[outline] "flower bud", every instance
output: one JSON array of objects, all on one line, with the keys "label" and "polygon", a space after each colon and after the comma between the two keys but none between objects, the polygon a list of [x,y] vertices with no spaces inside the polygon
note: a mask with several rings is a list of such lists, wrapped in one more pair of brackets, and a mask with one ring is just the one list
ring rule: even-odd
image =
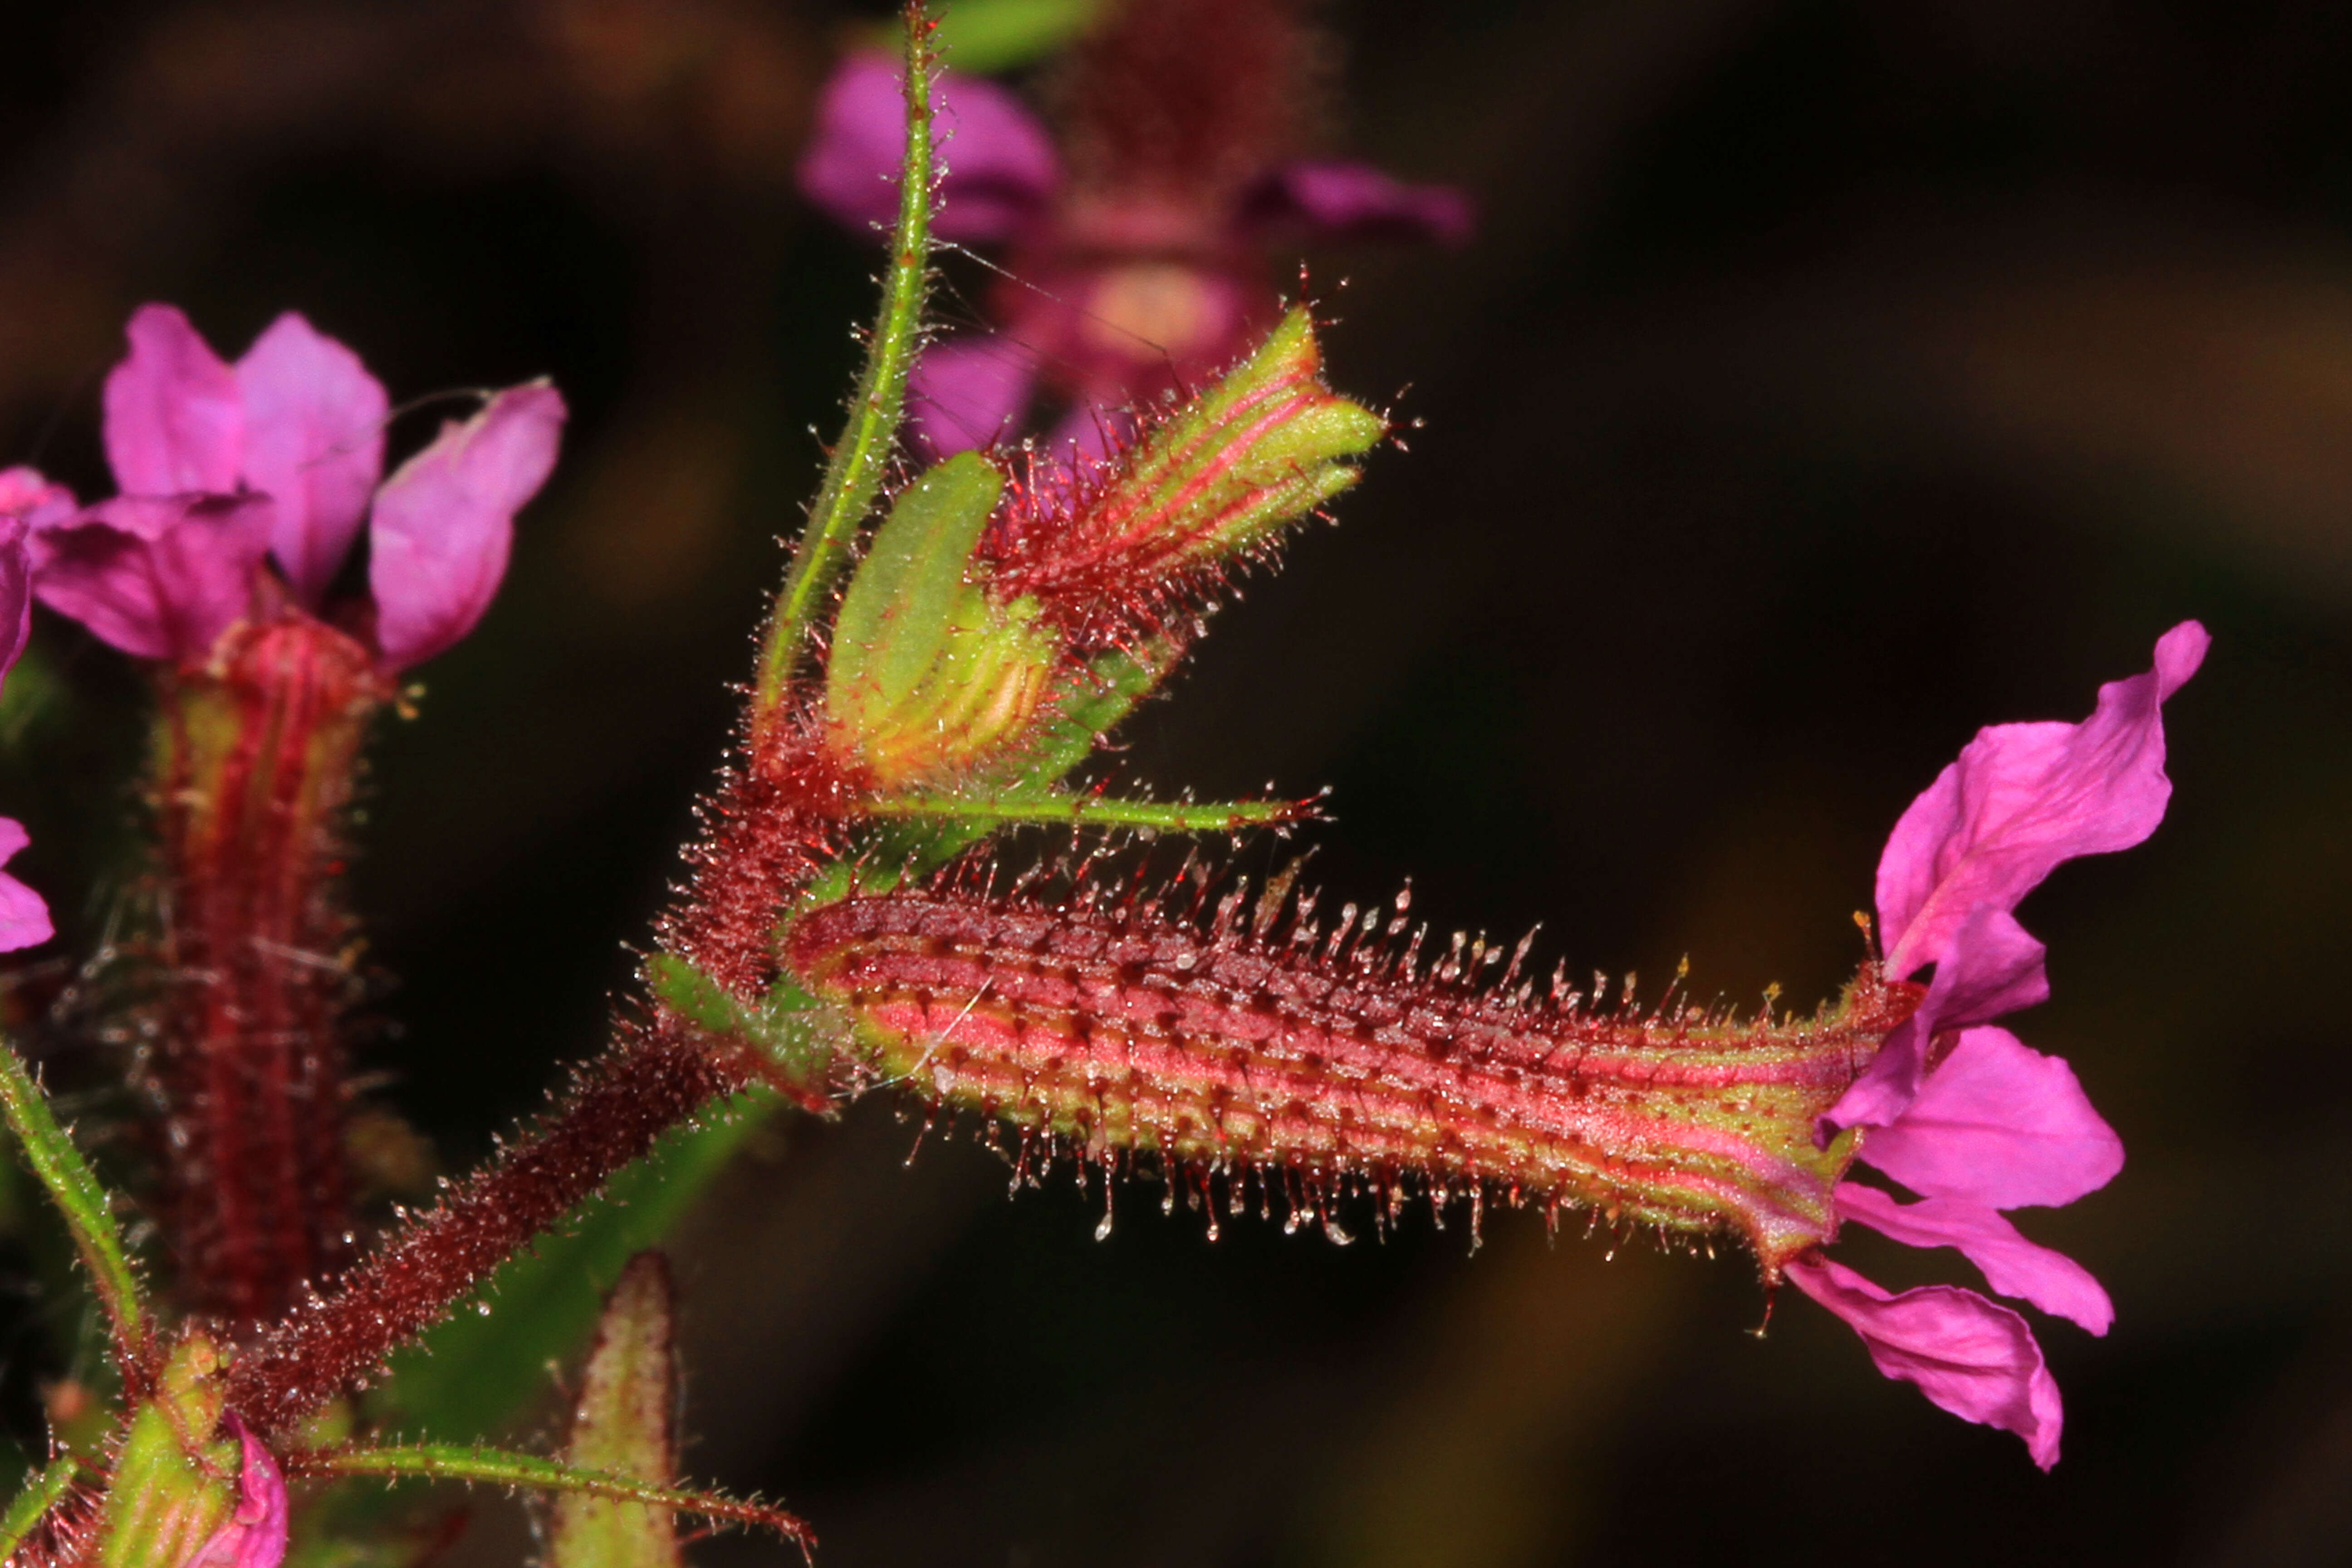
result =
[{"label": "flower bud", "polygon": [[831,744],[877,788],[895,790],[952,781],[986,766],[1026,736],[1057,665],[1059,643],[1042,625],[1033,598],[1002,602],[973,578],[972,555],[1003,489],[1003,476],[976,454],[962,454],[930,470],[900,496],[851,582],[835,626],[824,695]]},{"label": "flower bud", "polygon": [[1282,531],[1356,482],[1360,470],[1350,463],[1387,433],[1383,418],[1329,390],[1320,380],[1321,358],[1311,319],[1304,309],[1292,310],[1256,353],[1147,437],[1099,482],[1081,485],[1065,517],[1039,517],[993,541],[1001,595],[1035,595],[1056,619],[1072,624],[1147,609],[1220,565],[1266,548]]},{"label": "flower bud", "polygon": [[[278,1568],[288,1542],[287,1498],[282,1477],[268,1452],[224,1405],[218,1351],[210,1341],[196,1336],[181,1342],[164,1367],[153,1397],[141,1405],[126,1431],[103,1509],[98,1562],[101,1568]],[[225,1423],[231,1436],[215,1441],[211,1435]]]}]

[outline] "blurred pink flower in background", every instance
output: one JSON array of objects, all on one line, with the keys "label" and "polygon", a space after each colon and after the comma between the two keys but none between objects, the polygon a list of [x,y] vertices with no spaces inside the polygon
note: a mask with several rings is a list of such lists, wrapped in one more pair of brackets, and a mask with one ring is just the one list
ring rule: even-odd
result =
[{"label": "blurred pink flower in background", "polygon": [[[0,472],[0,682],[21,657],[29,634],[32,573],[28,539],[37,517],[58,514],[71,506],[71,497],[23,468]],[[55,932],[45,901],[22,881],[0,870],[0,951],[12,951],[47,941]],[[0,816],[0,867],[29,845],[29,836],[18,822]]]},{"label": "blurred pink flower in background", "polygon": [[[2160,705],[2196,672],[2210,642],[2202,626],[2188,621],[2158,640],[2152,671],[2103,687],[2095,712],[2082,723],[2043,722],[1986,727],[1906,812],[1890,837],[1877,875],[1878,920],[1889,978],[1905,979],[1934,965],[1928,995],[1825,1120],[1836,1127],[1863,1127],[1861,1158],[1918,1195],[1906,1205],[1878,1187],[1846,1181],[1836,1191],[1838,1213],[1912,1247],[1955,1247],[1979,1268],[1992,1289],[2104,1335],[2114,1318],[2107,1294],[2079,1263],[2021,1237],[2001,1211],[2066,1205],[2105,1184],[2123,1166],[2122,1141],[2096,1113],[2067,1063],[2032,1050],[1990,1019],[2047,999],[2042,946],[2015,921],[2014,907],[2064,859],[2130,847],[2154,832],[2169,800]],[[2063,1406],[2031,1329],[2021,1315],[1969,1289],[1935,1285],[1892,1295],[1839,1263],[1811,1254],[1788,1267],[1790,1279],[1857,1330],[1884,1373],[1916,1383],[1941,1408],[2017,1433],[2045,1469],[2057,1460]]]},{"label": "blurred pink flower in background", "polygon": [[[942,70],[936,95],[946,170],[934,231],[943,240],[1009,247],[1006,280],[994,294],[1000,329],[953,337],[928,348],[910,382],[910,416],[920,440],[939,457],[1022,435],[1034,400],[1067,405],[1054,438],[1097,455],[1124,432],[1118,411],[1144,398],[1200,384],[1244,352],[1279,315],[1268,262],[1277,247],[1360,239],[1465,241],[1472,223],[1468,199],[1450,188],[1405,184],[1366,164],[1279,156],[1297,89],[1297,36],[1280,8],[1130,6],[1093,47],[1064,146],[1003,86]],[[879,54],[852,54],[824,89],[798,179],[808,199],[852,229],[887,226],[894,213],[905,132],[898,62]]]}]

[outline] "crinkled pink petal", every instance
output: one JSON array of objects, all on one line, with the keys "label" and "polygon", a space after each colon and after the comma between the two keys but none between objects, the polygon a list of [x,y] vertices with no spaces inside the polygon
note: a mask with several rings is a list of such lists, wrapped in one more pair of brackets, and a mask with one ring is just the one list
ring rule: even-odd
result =
[{"label": "crinkled pink petal", "polygon": [[1251,225],[1303,226],[1331,241],[1379,240],[1427,241],[1455,247],[1467,241],[1474,228],[1473,205],[1465,194],[1447,186],[1407,184],[1366,163],[1334,161],[1299,161],[1273,169],[1244,199],[1243,220]]},{"label": "crinkled pink petal", "polygon": [[989,446],[1013,436],[1026,411],[1034,386],[1036,355],[1005,336],[987,335],[957,339],[928,345],[910,374],[907,405],[919,440],[938,458]]},{"label": "crinkled pink petal", "polygon": [[2110,1182],[2125,1163],[2122,1141],[2094,1109],[2066,1061],[2028,1048],[2005,1029],[1984,1026],[1962,1031],[1950,1054],[1929,1073],[1918,1096],[1894,1124],[1869,1131],[1861,1157],[1922,1196],[1948,1197],[1998,1209],[2068,1204]]},{"label": "crinkled pink petal", "polygon": [[388,397],[352,349],[319,332],[299,313],[287,312],[262,333],[235,368],[243,401],[246,437],[241,477],[251,489],[270,494],[277,505],[272,550],[298,596],[315,608],[349,550],[382,471]]},{"label": "crinkled pink petal", "polygon": [[436,655],[467,636],[486,611],[508,565],[514,514],[541,488],[555,460],[567,410],[558,392],[541,381],[500,393],[465,424],[448,423],[433,443],[396,471],[377,494],[371,530],[371,584],[376,605],[378,646],[389,668],[405,668]]},{"label": "crinkled pink petal", "polygon": [[1932,1285],[1893,1295],[1835,1261],[1807,1254],[1784,1267],[1789,1280],[1856,1330],[1884,1376],[1915,1383],[1935,1405],[1967,1420],[2013,1432],[2024,1440],[2035,1463],[2046,1470],[2058,1459],[2063,1421],[2062,1398],[2030,1328],[2019,1314],[1963,1289]]},{"label": "crinkled pink petal", "polygon": [[224,1420],[239,1440],[242,1453],[237,1501],[229,1519],[181,1568],[277,1568],[286,1555],[289,1535],[289,1497],[282,1474],[268,1452],[233,1411]]},{"label": "crinkled pink petal", "polygon": [[2115,1316],[2110,1298],[2086,1268],[2065,1255],[2026,1239],[1998,1210],[1957,1199],[1931,1198],[1906,1205],[1878,1188],[1843,1182],[1834,1190],[1840,1217],[1864,1224],[1914,1247],[1955,1247],[1979,1267],[1994,1292],[2027,1301],[2041,1310],[2071,1320],[2095,1334],[2105,1335]]},{"label": "crinkled pink petal", "polygon": [[1903,1115],[1921,1089],[1929,1046],[1944,1031],[1963,1028],[2045,1001],[2049,993],[2042,944],[2025,931],[2008,910],[1984,903],[1971,912],[1937,967],[1935,978],[1919,1007],[1886,1041],[1866,1068],[1822,1120],[1831,1127],[1891,1125]]},{"label": "crinkled pink petal", "polygon": [[[0,871],[0,951],[15,951],[47,940],[55,933],[50,915],[41,896],[16,878]],[[13,819],[0,818],[0,866],[28,846],[30,837],[23,826]]]},{"label": "crinkled pink petal", "polygon": [[[940,238],[982,243],[1011,239],[1035,220],[1057,190],[1062,174],[1050,136],[1013,93],[989,81],[942,69],[934,80],[935,142],[944,171],[931,231]],[[846,227],[860,231],[896,221],[898,180],[907,143],[899,64],[886,55],[858,52],[844,58],[820,95],[813,133],[797,168],[803,195]]]},{"label": "crinkled pink petal", "polygon": [[206,656],[219,636],[249,610],[255,569],[268,548],[274,509],[268,496],[118,497],[88,509],[72,522],[40,533],[34,593],[48,607],[81,623],[100,638],[135,657],[194,660]]},{"label": "crinkled pink petal", "polygon": [[236,488],[243,442],[242,402],[235,375],[175,307],[149,303],[134,312],[125,331],[131,351],[109,374],[103,394],[105,447],[121,491],[129,495],[163,496],[188,493],[228,493]]},{"label": "crinkled pink petal", "polygon": [[1889,975],[1902,979],[1942,957],[1970,912],[1982,903],[2010,910],[2060,862],[2077,856],[2119,850],[2144,841],[2162,817],[2171,787],[2165,773],[2161,704],[2195,672],[2210,644],[2210,636],[2194,621],[2178,625],[2158,641],[2152,672],[2103,686],[2095,713],[2082,723],[2021,723],[1985,728],[1900,818],[1881,858],[1876,889],[1881,940],[1887,945]]}]

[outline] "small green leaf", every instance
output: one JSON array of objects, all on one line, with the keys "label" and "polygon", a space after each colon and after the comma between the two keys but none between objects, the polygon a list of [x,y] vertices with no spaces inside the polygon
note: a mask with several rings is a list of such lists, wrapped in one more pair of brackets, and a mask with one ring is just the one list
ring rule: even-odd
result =
[{"label": "small green leaf", "polygon": [[82,1468],[70,1455],[60,1455],[37,1475],[32,1478],[9,1505],[4,1516],[0,1516],[0,1560],[14,1552],[49,1510],[63,1498]]},{"label": "small green leaf", "polygon": [[1139,801],[1086,794],[1053,792],[970,795],[908,795],[872,803],[866,808],[872,816],[968,824],[983,828],[1023,824],[1143,828],[1179,833],[1236,832],[1244,828],[1298,821],[1309,813],[1294,802],[1274,801],[1212,803]]},{"label": "small green leaf", "polygon": [[[671,1426],[675,1395],[673,1306],[668,1272],[659,1253],[647,1251],[632,1259],[608,1298],[581,1386],[562,1462],[583,1470],[609,1472],[667,1487],[676,1480]],[[567,1493],[557,1500],[551,1532],[551,1568],[674,1568],[682,1561],[673,1524],[666,1511],[583,1493]]]},{"label": "small green leaf", "polygon": [[829,1052],[804,1016],[813,1003],[790,983],[754,1009],[742,1005],[712,977],[677,955],[662,952],[651,960],[646,969],[655,994],[662,1002],[703,1030],[750,1045],[780,1068],[785,1084],[814,1089],[821,1084]]},{"label": "small green leaf", "polygon": [[13,1047],[0,1040],[0,1107],[28,1163],[70,1229],[78,1251],[111,1321],[119,1353],[134,1354],[143,1346],[146,1331],[137,1281],[124,1252],[109,1194],[52,1112],[48,1101]]},{"label": "small green leaf", "polygon": [[716,1493],[652,1484],[627,1476],[578,1468],[531,1455],[477,1446],[427,1444],[324,1452],[304,1457],[304,1471],[390,1479],[446,1479],[586,1496],[653,1506],[722,1522],[740,1523],[771,1530],[807,1550],[815,1541],[806,1524],[786,1510]]},{"label": "small green leaf", "polygon": [[940,12],[937,40],[943,60],[957,70],[983,74],[1017,69],[1071,42],[1087,30],[1104,11],[1104,0],[950,0]]},{"label": "small green leaf", "polygon": [[964,452],[925,472],[899,496],[851,581],[836,621],[828,671],[828,696],[884,709],[903,705],[932,671],[945,651],[965,592],[965,575],[971,558],[1003,489],[1003,476],[977,453]]}]

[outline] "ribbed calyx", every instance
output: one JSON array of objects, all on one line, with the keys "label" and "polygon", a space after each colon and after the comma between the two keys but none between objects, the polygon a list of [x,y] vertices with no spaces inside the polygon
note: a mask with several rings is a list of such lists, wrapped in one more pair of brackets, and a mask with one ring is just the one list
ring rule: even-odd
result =
[{"label": "ribbed calyx", "polygon": [[1146,629],[1240,563],[1267,553],[1286,529],[1356,483],[1361,474],[1354,462],[1387,435],[1384,418],[1329,389],[1323,382],[1320,349],[1308,311],[1294,309],[1259,348],[1210,389],[1151,428],[1105,473],[1076,481],[1076,494],[1057,498],[1050,487],[1032,487],[1027,511],[1015,508],[982,544],[982,553],[995,570],[994,590],[1002,597],[1034,596],[1050,617],[1088,640],[1119,641]]},{"label": "ribbed calyx", "polygon": [[1229,1175],[1280,1176],[1291,1202],[1323,1211],[1331,1198],[1361,1187],[1394,1205],[1402,1181],[1591,1211],[1610,1222],[1744,1238],[1772,1279],[1786,1260],[1834,1232],[1831,1191],[1853,1152],[1851,1137],[1817,1149],[1814,1123],[1918,1002],[1918,988],[1886,983],[1867,964],[1836,1004],[1808,1021],[1738,1020],[1690,1006],[1606,1010],[1554,981],[1547,994],[1518,980],[1517,957],[1493,984],[1480,984],[1502,952],[1461,944],[1424,967],[1418,935],[1400,947],[1403,911],[1345,910],[1327,940],[1303,911],[1278,932],[1243,925],[1236,895],[1206,930],[1153,909],[927,891],[852,899],[805,913],[786,938],[786,961],[806,986],[846,1010],[876,1072],[940,1101],[1068,1140],[1097,1159],[1139,1152]]},{"label": "ribbed calyx", "polygon": [[353,924],[341,898],[342,828],[366,724],[392,690],[365,647],[323,623],[302,616],[232,629],[204,668],[164,670],[154,739],[153,800],[158,850],[161,987],[149,1071],[168,1119],[162,1142],[166,1180],[162,1214],[185,1306],[242,1324],[275,1318],[341,1258],[348,1223],[342,1018],[355,994]]}]

